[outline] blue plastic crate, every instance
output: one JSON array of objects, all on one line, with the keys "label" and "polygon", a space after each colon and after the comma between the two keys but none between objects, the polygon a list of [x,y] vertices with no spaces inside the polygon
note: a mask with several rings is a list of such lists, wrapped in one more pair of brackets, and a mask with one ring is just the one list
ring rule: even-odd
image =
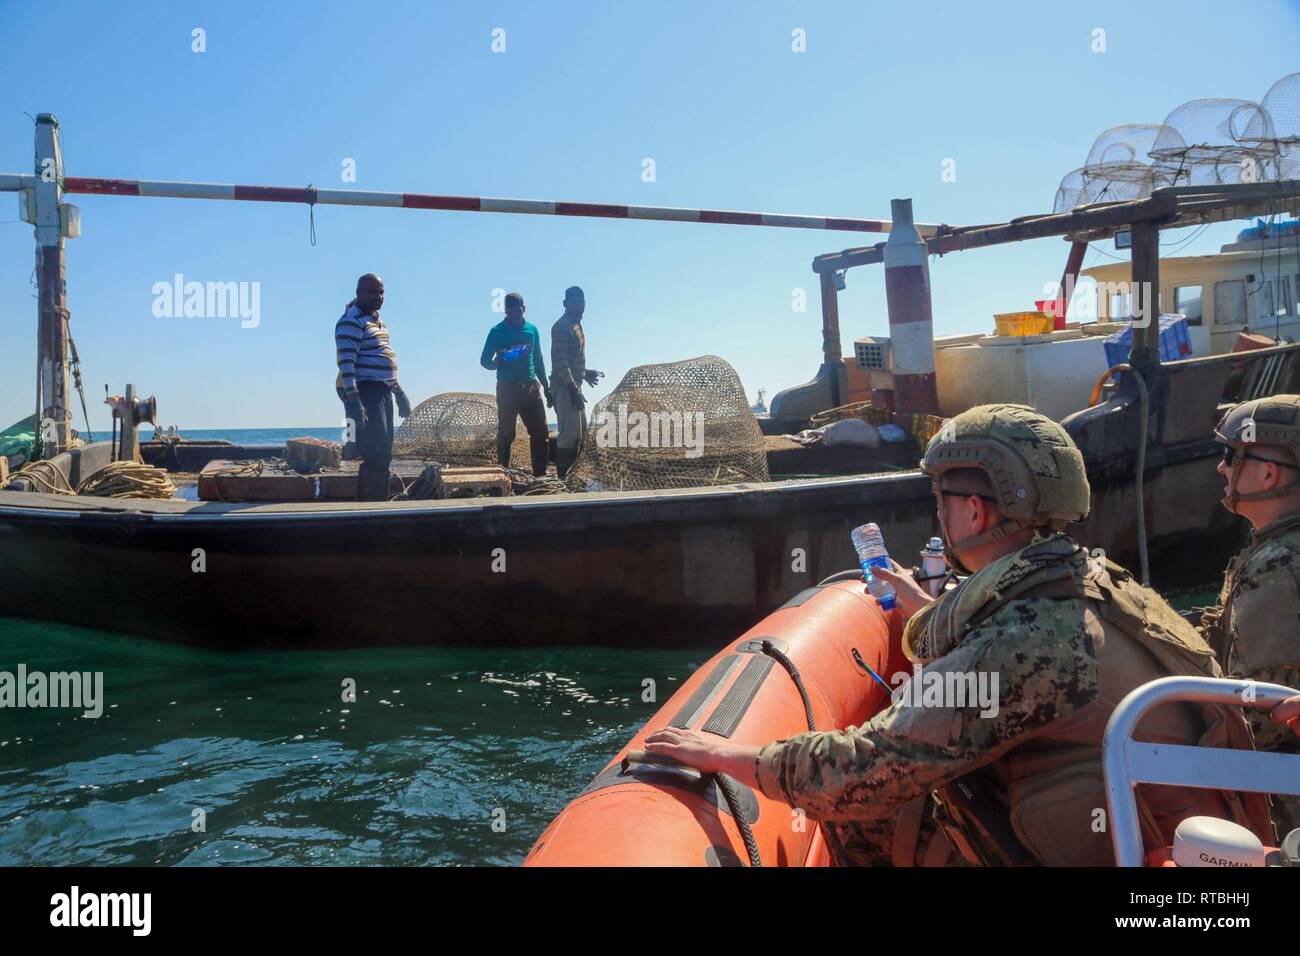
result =
[{"label": "blue plastic crate", "polygon": [[[1193,354],[1188,324],[1184,315],[1165,315],[1158,317],[1161,362],[1166,362],[1187,358]],[[1129,361],[1132,339],[1132,329],[1131,325],[1107,337],[1103,342],[1108,365],[1112,367]]]}]

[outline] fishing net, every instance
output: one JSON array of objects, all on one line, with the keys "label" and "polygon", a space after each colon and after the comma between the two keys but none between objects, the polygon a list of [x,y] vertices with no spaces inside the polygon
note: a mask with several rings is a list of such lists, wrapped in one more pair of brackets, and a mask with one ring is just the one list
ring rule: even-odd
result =
[{"label": "fishing net", "polygon": [[1096,138],[1083,166],[1066,174],[1059,185],[1052,210],[1057,214],[1098,203],[1133,201],[1150,197],[1153,191],[1171,186],[1205,187],[1291,179],[1300,176],[1300,73],[1292,73],[1275,82],[1261,102],[1239,99],[1200,99],[1187,102],[1170,112],[1161,124],[1127,124],[1108,129]]},{"label": "fishing net", "polygon": [[612,392],[594,406],[578,459],[569,474],[570,487],[592,490],[649,490],[763,481],[769,478],[762,434],[737,372],[723,359],[712,355],[682,361],[631,368]]},{"label": "fishing net", "polygon": [[1278,157],[1278,179],[1296,178],[1300,173],[1300,71],[1283,77],[1274,84],[1262,99],[1259,110],[1250,117],[1241,138],[1244,143],[1251,146],[1271,146]]},{"label": "fishing net", "polygon": [[[488,394],[454,392],[435,395],[416,406],[394,433],[394,454],[401,457],[427,459],[454,466],[496,465],[497,406],[494,396]],[[529,467],[529,448],[527,434],[522,422],[517,420],[515,438],[511,451],[511,466]]]},{"label": "fishing net", "polygon": [[1276,177],[1276,160],[1278,151],[1271,119],[1260,103],[1237,99],[1202,99],[1185,102],[1168,115],[1150,153],[1157,165],[1166,171],[1176,185],[1209,186],[1258,181]]},{"label": "fishing net", "polygon": [[1163,128],[1154,124],[1128,124],[1108,129],[1098,136],[1091,147],[1084,166],[1067,174],[1059,185],[1053,212],[1060,213],[1096,203],[1132,201],[1149,197],[1153,189],[1173,184],[1173,179],[1167,171],[1153,163],[1149,153]]}]

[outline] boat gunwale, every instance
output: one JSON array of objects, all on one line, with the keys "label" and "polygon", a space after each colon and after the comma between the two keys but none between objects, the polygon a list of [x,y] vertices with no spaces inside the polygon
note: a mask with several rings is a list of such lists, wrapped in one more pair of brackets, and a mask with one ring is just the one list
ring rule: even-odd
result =
[{"label": "boat gunwale", "polygon": [[[869,485],[889,484],[923,477],[918,469],[762,483],[741,483],[706,487],[644,491],[579,492],[547,495],[429,501],[356,503],[323,501],[263,503],[133,499],[114,508],[107,502],[127,500],[0,490],[0,518],[40,516],[59,518],[134,516],[157,522],[204,522],[230,520],[302,520],[484,513],[490,509],[545,511],[590,507],[632,506],[652,502],[690,503],[784,494],[797,495]],[[39,499],[28,506],[23,500]]]}]

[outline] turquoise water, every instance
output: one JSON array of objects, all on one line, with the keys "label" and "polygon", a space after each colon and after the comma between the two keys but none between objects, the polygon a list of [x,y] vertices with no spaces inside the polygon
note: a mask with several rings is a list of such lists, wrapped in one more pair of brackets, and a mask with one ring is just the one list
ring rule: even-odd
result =
[{"label": "turquoise water", "polygon": [[[516,864],[552,817],[586,784],[690,674],[732,635],[724,635],[697,651],[582,649],[448,649],[229,653],[147,641],[99,631],[0,617],[0,671],[103,671],[104,716],[86,719],[79,710],[0,709],[0,864],[339,864]],[[298,434],[337,439],[338,428],[182,430],[184,438],[272,444]],[[659,703],[642,702],[642,681],[655,679]],[[356,703],[341,701],[344,678],[356,680]],[[194,832],[195,809],[204,810],[206,832]]]},{"label": "turquoise water", "polygon": [[[660,704],[642,702],[642,680],[653,677],[663,702],[717,647],[691,651],[407,649],[345,652],[228,653],[181,647],[85,629],[0,618],[0,671],[103,671],[103,715],[95,720],[74,709],[0,710],[0,865],[242,864],[437,865],[518,863],[549,820],[592,778]],[[356,702],[342,702],[342,681],[356,680]],[[206,832],[194,832],[196,808],[205,812]]]},{"label": "turquoise water", "polygon": [[281,444],[289,437],[311,437],[334,441],[342,441],[342,426],[310,426],[301,428],[246,428],[224,429],[196,429],[180,428],[180,434],[183,439],[191,441],[201,441],[222,440],[244,445],[267,444]]}]

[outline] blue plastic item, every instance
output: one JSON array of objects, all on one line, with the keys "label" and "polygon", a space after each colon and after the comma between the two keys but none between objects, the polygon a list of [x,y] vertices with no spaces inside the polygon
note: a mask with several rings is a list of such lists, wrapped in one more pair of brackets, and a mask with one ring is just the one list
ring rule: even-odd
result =
[{"label": "blue plastic item", "polygon": [[896,599],[892,586],[873,575],[872,568],[878,567],[890,568],[890,559],[883,541],[883,536],[878,526],[874,523],[869,523],[852,530],[850,536],[856,552],[869,590],[877,599],[883,609],[888,610],[895,607]]},{"label": "blue plastic item", "polygon": [[[1190,357],[1193,354],[1188,325],[1185,316],[1165,314],[1158,317],[1161,362],[1167,362]],[[1129,362],[1132,340],[1132,327],[1130,323],[1126,328],[1107,337],[1103,343],[1108,367]]]},{"label": "blue plastic item", "polygon": [[500,354],[500,358],[502,362],[507,362],[514,361],[523,357],[527,356],[530,350],[530,346],[527,343],[514,346],[504,350]]}]

